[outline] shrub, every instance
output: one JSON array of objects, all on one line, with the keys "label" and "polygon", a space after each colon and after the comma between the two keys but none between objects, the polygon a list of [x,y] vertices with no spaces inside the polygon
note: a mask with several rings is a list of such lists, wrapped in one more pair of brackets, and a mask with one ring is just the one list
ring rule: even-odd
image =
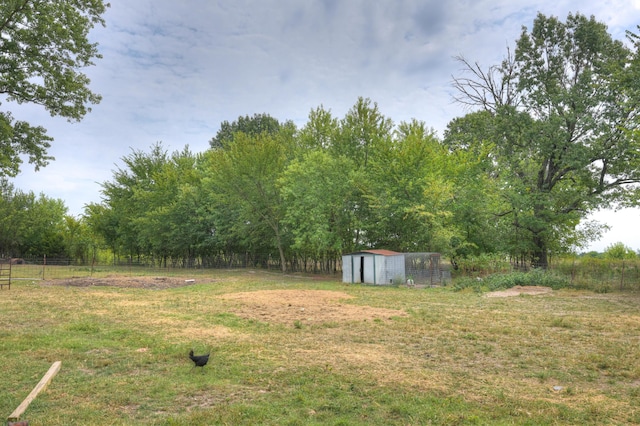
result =
[{"label": "shrub", "polygon": [[637,259],[637,254],[634,250],[620,242],[607,246],[604,254],[605,258],[610,259],[617,259],[621,260],[628,259]]},{"label": "shrub", "polygon": [[472,278],[467,276],[456,279],[452,287],[456,291],[461,291],[468,288],[472,288],[478,290],[482,290],[482,280],[479,278]]},{"label": "shrub", "polygon": [[458,259],[457,264],[460,272],[463,274],[486,275],[510,270],[511,266],[506,255],[500,254],[481,254],[481,255],[466,257],[467,258]]},{"label": "shrub", "polygon": [[477,278],[464,277],[457,280],[453,287],[457,291],[469,288],[485,291],[492,291],[511,288],[517,286],[543,286],[555,289],[563,288],[569,286],[569,282],[563,277],[548,271],[538,270],[533,270],[528,272],[514,272],[503,274],[493,274],[483,279]]}]

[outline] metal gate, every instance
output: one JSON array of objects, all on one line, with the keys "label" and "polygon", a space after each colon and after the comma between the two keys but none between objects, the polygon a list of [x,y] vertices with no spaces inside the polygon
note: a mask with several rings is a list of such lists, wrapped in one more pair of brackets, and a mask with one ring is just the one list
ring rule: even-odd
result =
[{"label": "metal gate", "polygon": [[12,264],[11,260],[5,261],[0,260],[0,290],[7,286],[9,290],[11,286],[12,272]]}]

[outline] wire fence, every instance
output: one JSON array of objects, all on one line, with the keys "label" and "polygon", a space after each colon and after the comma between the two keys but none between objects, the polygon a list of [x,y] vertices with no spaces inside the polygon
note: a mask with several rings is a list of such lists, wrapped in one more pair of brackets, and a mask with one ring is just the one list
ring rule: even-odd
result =
[{"label": "wire fence", "polygon": [[640,259],[604,259],[583,257],[585,258],[567,259],[562,259],[552,262],[550,266],[552,271],[566,277],[575,286],[589,288],[599,290],[614,289],[627,290],[640,290]]},{"label": "wire fence", "polygon": [[[640,290],[640,258],[628,259],[611,259],[583,256],[575,257],[555,257],[549,263],[549,272],[566,279],[572,287],[590,289],[597,291],[606,291],[615,289],[624,290]],[[505,274],[522,271],[522,265],[513,262],[510,258],[499,255],[482,255],[477,257],[457,260],[454,265],[455,269],[454,278],[463,277],[484,277],[495,274]]]},{"label": "wire fence", "polygon": [[52,259],[44,257],[40,258],[18,259],[4,260],[11,263],[11,281],[32,281],[62,279],[102,277],[113,275],[122,275],[137,276],[154,275],[171,276],[183,274],[187,271],[191,274],[199,270],[204,272],[206,268],[198,267],[175,267],[171,265],[165,266],[152,265],[139,262],[120,262],[108,264],[94,262],[87,264],[67,259]]},{"label": "wire fence", "polygon": [[438,253],[404,253],[405,266],[404,264],[406,281],[410,285],[425,285],[432,286],[445,284],[451,280],[451,274],[449,265],[441,262],[441,255]]},{"label": "wire fence", "polygon": [[[111,263],[81,263],[68,259],[54,259],[43,257],[39,258],[0,259],[4,266],[10,265],[11,281],[31,280],[31,281],[79,278],[106,277],[111,275],[140,276],[173,276],[206,274],[216,270],[257,269],[254,267],[244,267],[236,265],[216,266],[205,266],[201,263],[179,264],[168,262],[166,264],[138,262],[128,259]],[[640,259],[617,260],[582,257],[578,258],[556,259],[550,263],[550,271],[567,279],[573,287],[601,290],[613,289],[626,290],[640,290]],[[417,284],[422,281],[431,283],[433,277],[441,277],[444,285],[451,279],[451,271],[447,261],[436,262],[428,256],[420,256],[409,259],[407,269],[409,278]],[[506,259],[499,262],[476,262],[472,265],[466,264],[455,272],[453,278],[467,276],[484,276],[492,274],[513,272],[514,268]],[[341,264],[338,264],[334,275],[340,278],[342,270]],[[277,267],[271,270],[278,271]]]}]

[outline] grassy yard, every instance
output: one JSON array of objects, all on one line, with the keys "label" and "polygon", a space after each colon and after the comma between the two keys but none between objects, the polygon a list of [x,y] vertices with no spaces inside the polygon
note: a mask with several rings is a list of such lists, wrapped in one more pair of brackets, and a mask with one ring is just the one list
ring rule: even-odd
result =
[{"label": "grassy yard", "polygon": [[[153,287],[46,285],[38,281],[18,281],[0,293],[0,410],[5,419],[16,408],[55,361],[62,360],[62,367],[45,392],[39,395],[23,416],[32,425],[198,425],[219,424],[310,425],[533,424],[640,424],[640,294],[559,290],[547,295],[491,298],[472,292],[454,292],[447,288],[421,289],[344,285],[340,282],[263,273],[217,272],[196,276],[194,285],[164,288]],[[187,355],[192,347],[196,353],[211,352],[211,362],[203,369],[194,369]]]}]

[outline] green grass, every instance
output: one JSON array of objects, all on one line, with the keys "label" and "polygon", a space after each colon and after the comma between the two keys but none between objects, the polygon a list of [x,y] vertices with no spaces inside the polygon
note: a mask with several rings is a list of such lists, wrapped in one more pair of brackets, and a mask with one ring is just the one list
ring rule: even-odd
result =
[{"label": "green grass", "polygon": [[[216,282],[165,290],[99,287],[46,287],[20,280],[0,293],[0,410],[5,418],[19,405],[55,360],[63,361],[61,371],[29,407],[24,416],[32,425],[151,425],[248,424],[282,425],[531,424],[638,424],[640,415],[640,294],[559,290],[550,295],[490,299],[471,291],[358,286],[262,273],[209,272]],[[354,296],[338,302],[344,306],[394,309],[409,314],[389,317],[307,322],[303,319],[280,322],[241,315],[238,302],[219,297],[230,293],[282,289],[333,290]],[[211,350],[211,363],[202,371],[193,369],[186,353],[192,348],[198,353]]]}]

